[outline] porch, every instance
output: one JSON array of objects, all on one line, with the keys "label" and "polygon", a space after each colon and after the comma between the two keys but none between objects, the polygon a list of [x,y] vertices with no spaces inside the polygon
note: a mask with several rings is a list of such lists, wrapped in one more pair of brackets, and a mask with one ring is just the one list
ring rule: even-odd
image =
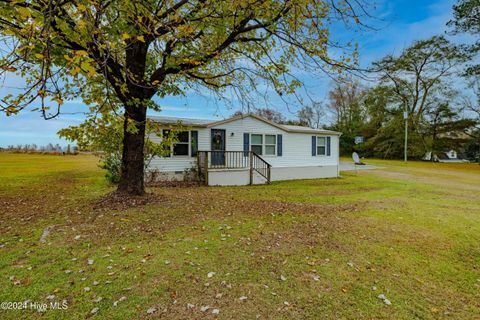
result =
[{"label": "porch", "polygon": [[254,152],[250,151],[197,151],[197,169],[200,180],[207,185],[240,185],[267,184],[271,182],[271,165]]}]

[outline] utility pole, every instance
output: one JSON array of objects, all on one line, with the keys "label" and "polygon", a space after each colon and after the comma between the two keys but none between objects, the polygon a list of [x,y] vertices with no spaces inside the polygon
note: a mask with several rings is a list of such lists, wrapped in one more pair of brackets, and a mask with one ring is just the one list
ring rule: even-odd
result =
[{"label": "utility pole", "polygon": [[408,146],[408,117],[407,104],[405,104],[404,116],[405,124],[405,129],[404,148],[404,162],[407,162],[407,158],[408,158],[407,154]]}]

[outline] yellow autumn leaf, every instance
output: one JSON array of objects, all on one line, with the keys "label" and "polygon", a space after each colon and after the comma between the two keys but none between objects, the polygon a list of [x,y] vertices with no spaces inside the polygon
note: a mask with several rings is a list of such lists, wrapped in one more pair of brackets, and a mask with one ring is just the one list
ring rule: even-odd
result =
[{"label": "yellow autumn leaf", "polygon": [[180,26],[178,29],[183,32],[188,33],[192,33],[194,30],[192,26],[188,25],[184,26]]},{"label": "yellow autumn leaf", "polygon": [[95,70],[93,66],[87,61],[83,61],[81,64],[81,69],[86,72],[87,72],[89,76],[94,76],[95,74]]},{"label": "yellow autumn leaf", "polygon": [[62,56],[64,57],[64,59],[68,61],[72,61],[73,59],[67,55]]},{"label": "yellow autumn leaf", "polygon": [[137,36],[137,40],[141,41],[141,42],[145,43],[145,41],[144,36]]},{"label": "yellow autumn leaf", "polygon": [[88,52],[84,50],[77,50],[76,52],[75,50],[75,55],[80,56],[84,56],[88,55]]},{"label": "yellow autumn leaf", "polygon": [[61,98],[57,97],[52,100],[56,101],[59,105],[62,105],[63,104],[63,100]]},{"label": "yellow autumn leaf", "polygon": [[70,74],[73,76],[77,75],[81,70],[77,65],[75,68],[70,71]]},{"label": "yellow autumn leaf", "polygon": [[3,34],[12,36],[16,35],[16,32],[14,30],[4,29],[6,30],[2,30],[2,32]]},{"label": "yellow autumn leaf", "polygon": [[9,115],[17,113],[17,111],[16,107],[12,106],[9,106],[6,111],[7,111],[7,116],[9,116]]},{"label": "yellow autumn leaf", "polygon": [[19,9],[18,7],[18,12],[21,17],[25,19],[30,17],[31,15],[29,9],[28,9],[24,7],[20,7]]},{"label": "yellow autumn leaf", "polygon": [[126,40],[130,38],[130,35],[128,33],[124,33],[121,35],[121,39],[124,40]]},{"label": "yellow autumn leaf", "polygon": [[84,12],[82,11],[86,11],[86,6],[82,4],[78,4],[77,6],[78,10]]},{"label": "yellow autumn leaf", "polygon": [[43,59],[44,57],[44,55],[40,53],[35,54],[35,57],[39,59]]}]

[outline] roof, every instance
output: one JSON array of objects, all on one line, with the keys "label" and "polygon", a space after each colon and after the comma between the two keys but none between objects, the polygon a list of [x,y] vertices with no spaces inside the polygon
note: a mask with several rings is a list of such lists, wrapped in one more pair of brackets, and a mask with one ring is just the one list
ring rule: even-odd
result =
[{"label": "roof", "polygon": [[310,127],[294,125],[281,125],[284,127],[288,129],[288,131],[294,132],[309,133],[322,133],[327,134],[338,135],[342,134],[340,132],[322,129],[315,129]]},{"label": "roof", "polygon": [[224,124],[249,117],[253,118],[266,123],[287,132],[298,133],[320,134],[339,135],[342,133],[334,131],[322,129],[316,129],[305,126],[279,124],[254,114],[244,114],[235,116],[222,120],[195,119],[191,118],[167,117],[149,116],[149,118],[161,124],[178,124],[179,122],[183,125],[187,126],[200,127],[211,127],[220,125]]},{"label": "roof", "polygon": [[218,120],[204,119],[185,118],[177,117],[172,117],[152,116],[148,116],[148,118],[153,120],[161,124],[178,124],[179,122],[183,125],[188,126],[203,127],[207,127],[207,125],[213,122],[217,121]]}]

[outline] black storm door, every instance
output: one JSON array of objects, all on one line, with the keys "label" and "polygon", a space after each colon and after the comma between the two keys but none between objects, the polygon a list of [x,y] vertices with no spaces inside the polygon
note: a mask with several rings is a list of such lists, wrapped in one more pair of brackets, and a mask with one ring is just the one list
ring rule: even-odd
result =
[{"label": "black storm door", "polygon": [[225,164],[225,130],[223,129],[211,129],[211,149],[212,153],[211,162],[212,166],[224,166]]}]

